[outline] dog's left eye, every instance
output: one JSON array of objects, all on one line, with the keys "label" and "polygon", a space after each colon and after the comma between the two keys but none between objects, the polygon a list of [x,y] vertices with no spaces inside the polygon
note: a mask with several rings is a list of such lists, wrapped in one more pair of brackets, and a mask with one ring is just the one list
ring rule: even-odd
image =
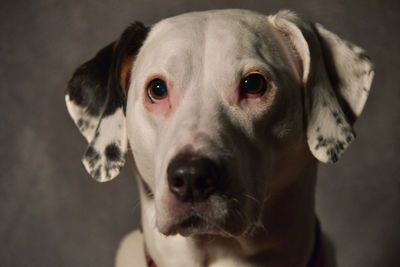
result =
[{"label": "dog's left eye", "polygon": [[168,92],[166,83],[162,80],[158,78],[153,80],[149,83],[149,84],[147,88],[147,93],[149,98],[152,103],[157,103],[162,101],[168,97]]},{"label": "dog's left eye", "polygon": [[266,92],[268,85],[268,84],[264,77],[260,74],[256,73],[252,73],[247,76],[242,80],[240,88],[241,92],[242,95],[246,97],[252,98],[261,96]]}]

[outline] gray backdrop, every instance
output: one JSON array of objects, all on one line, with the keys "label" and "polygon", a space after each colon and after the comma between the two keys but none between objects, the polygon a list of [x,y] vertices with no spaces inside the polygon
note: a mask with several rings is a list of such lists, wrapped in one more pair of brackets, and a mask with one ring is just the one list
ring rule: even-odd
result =
[{"label": "gray backdrop", "polygon": [[317,193],[317,210],[324,230],[336,244],[339,266],[399,266],[400,225],[399,206],[400,193],[399,154],[400,115],[398,106],[400,99],[400,81],[399,38],[400,14],[399,1],[370,0],[346,1],[342,0],[278,1],[236,1],[216,0],[203,2],[194,0],[145,1],[141,0],[121,1],[26,1],[2,1],[0,9],[0,141],[0,266],[111,266],[119,240],[128,232],[139,225],[139,207],[135,181],[130,167],[125,168],[121,177],[109,183],[99,184],[90,179],[79,160],[87,145],[67,114],[64,102],[64,89],[75,67],[92,56],[97,50],[116,38],[127,25],[135,19],[149,25],[169,16],[189,11],[231,7],[251,9],[268,14],[285,7],[295,10],[305,17],[321,23],[344,38],[353,41],[366,49],[376,65],[376,75],[371,94],[363,114],[356,124],[358,138],[338,164],[320,166]]}]

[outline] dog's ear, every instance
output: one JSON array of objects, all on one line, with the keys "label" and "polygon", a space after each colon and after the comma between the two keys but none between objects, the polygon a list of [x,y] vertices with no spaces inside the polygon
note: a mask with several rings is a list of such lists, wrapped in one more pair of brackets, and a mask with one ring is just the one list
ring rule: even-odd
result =
[{"label": "dog's ear", "polygon": [[129,74],[134,58],[147,35],[148,29],[141,23],[135,22],[123,32],[119,39],[99,51],[93,58],[82,65],[75,71],[68,85],[65,98],[68,111],[76,125],[89,144],[82,161],[86,169],[93,178],[101,182],[109,181],[118,175],[125,162],[125,158],[128,146],[125,116],[126,95],[129,84]]},{"label": "dog's ear", "polygon": [[293,13],[289,11],[282,11],[275,15],[268,18],[277,32],[279,39],[293,69],[303,87],[304,104],[307,128],[307,138],[309,147],[314,156],[322,162],[336,162],[344,151],[355,138],[355,134],[352,125],[360,114],[367,99],[374,73],[372,64],[363,49],[342,39],[319,24],[308,23],[300,19]]}]

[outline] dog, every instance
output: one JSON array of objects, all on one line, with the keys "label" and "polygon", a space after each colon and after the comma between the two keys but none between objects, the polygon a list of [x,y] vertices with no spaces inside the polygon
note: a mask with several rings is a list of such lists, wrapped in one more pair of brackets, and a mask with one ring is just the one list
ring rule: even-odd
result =
[{"label": "dog", "polygon": [[355,137],[353,125],[363,108],[369,92],[374,73],[373,65],[363,49],[339,37],[319,24],[306,21],[290,11],[284,10],[269,16],[245,10],[214,10],[210,11],[189,13],[166,19],[148,28],[138,21],[129,26],[118,39],[99,51],[95,56],[77,69],[70,80],[65,97],[69,114],[89,144],[83,158],[83,164],[90,175],[99,182],[109,181],[118,175],[128,156],[131,160],[138,180],[141,201],[142,231],[135,231],[125,237],[120,246],[116,260],[116,266],[210,266],[215,267],[264,266],[326,266],[319,228],[314,209],[317,162],[336,162]]}]

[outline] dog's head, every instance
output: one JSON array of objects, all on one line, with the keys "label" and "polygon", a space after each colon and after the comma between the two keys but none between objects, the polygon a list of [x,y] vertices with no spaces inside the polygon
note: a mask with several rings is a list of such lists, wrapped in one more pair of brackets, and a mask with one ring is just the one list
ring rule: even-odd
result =
[{"label": "dog's head", "polygon": [[320,25],[303,21],[289,11],[283,11],[271,17],[241,10],[228,10],[191,13],[164,20],[149,29],[139,23],[132,24],[118,40],[103,49],[93,58],[78,68],[70,81],[66,96],[67,107],[74,121],[89,143],[83,162],[91,176],[101,182],[113,179],[124,164],[129,146],[142,184],[143,201],[155,207],[155,223],[160,232],[167,234],[220,233],[235,235],[248,231],[257,220],[262,210],[263,202],[275,184],[285,185],[312,160],[311,154],[321,162],[335,162],[354,139],[352,125],[361,112],[367,98],[373,75],[372,64],[362,49],[340,38]]}]

